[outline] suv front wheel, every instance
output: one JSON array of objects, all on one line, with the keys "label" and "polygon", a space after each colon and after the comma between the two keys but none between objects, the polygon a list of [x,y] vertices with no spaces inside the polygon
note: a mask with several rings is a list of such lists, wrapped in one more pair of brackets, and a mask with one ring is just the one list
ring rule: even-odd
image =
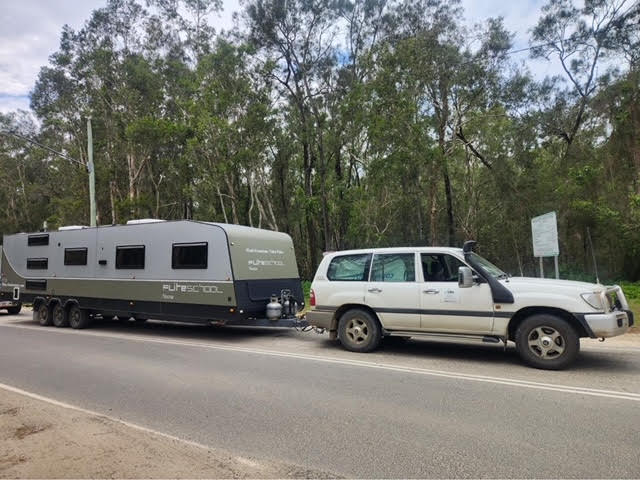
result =
[{"label": "suv front wheel", "polygon": [[526,319],[518,326],[515,336],[516,348],[521,358],[528,364],[536,368],[554,370],[558,370],[568,367],[576,358],[579,351],[579,337],[573,326],[563,319],[549,314],[537,314]]},{"label": "suv front wheel", "polygon": [[373,350],[379,346],[382,336],[381,327],[377,319],[370,313],[365,310],[359,309],[351,309],[344,313],[339,320],[338,331],[338,338],[345,349],[356,352],[368,352]]}]

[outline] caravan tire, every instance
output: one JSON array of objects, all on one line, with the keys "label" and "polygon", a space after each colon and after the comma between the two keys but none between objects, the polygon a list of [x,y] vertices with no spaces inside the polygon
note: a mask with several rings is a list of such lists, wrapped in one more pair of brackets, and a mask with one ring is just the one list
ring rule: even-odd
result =
[{"label": "caravan tire", "polygon": [[53,325],[59,328],[67,327],[69,326],[69,322],[68,318],[67,313],[63,307],[60,303],[56,303],[51,310],[51,318]]},{"label": "caravan tire", "polygon": [[72,305],[69,309],[68,315],[70,326],[75,329],[83,329],[89,327],[90,321],[88,310],[82,309],[77,305]]},{"label": "caravan tire", "polygon": [[44,301],[35,306],[34,305],[33,316],[34,320],[37,320],[41,326],[51,326],[52,324],[51,314],[50,310]]}]

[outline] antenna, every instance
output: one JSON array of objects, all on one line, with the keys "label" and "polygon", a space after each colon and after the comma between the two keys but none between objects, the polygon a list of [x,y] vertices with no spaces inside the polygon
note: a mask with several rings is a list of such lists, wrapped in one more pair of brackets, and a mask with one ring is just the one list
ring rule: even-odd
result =
[{"label": "antenna", "polygon": [[596,283],[600,284],[598,273],[596,258],[589,227],[587,225],[587,235],[592,255],[592,257],[594,268],[596,279]]}]

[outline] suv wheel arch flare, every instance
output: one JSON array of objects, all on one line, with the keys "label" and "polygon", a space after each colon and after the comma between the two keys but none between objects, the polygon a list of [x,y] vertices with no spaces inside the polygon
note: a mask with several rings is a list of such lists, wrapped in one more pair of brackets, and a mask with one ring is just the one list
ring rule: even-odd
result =
[{"label": "suv wheel arch flare", "polygon": [[382,325],[378,317],[378,316],[372,308],[366,305],[360,304],[344,304],[339,307],[336,311],[333,317],[331,324],[330,331],[336,331],[341,317],[348,311],[354,309],[358,309],[366,311],[373,316],[374,319],[377,320],[382,329]]},{"label": "suv wheel arch flare", "polygon": [[588,332],[583,324],[572,314],[568,311],[551,307],[540,306],[536,307],[525,307],[515,313],[509,321],[507,336],[508,340],[515,341],[515,334],[519,325],[525,320],[533,315],[542,314],[546,314],[556,316],[565,320],[573,327],[578,334],[579,337],[595,337]]}]

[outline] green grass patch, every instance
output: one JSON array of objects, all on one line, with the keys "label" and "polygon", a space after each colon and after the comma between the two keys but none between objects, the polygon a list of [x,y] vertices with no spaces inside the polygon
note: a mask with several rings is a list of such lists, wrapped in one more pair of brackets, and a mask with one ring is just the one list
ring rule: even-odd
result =
[{"label": "green grass patch", "polygon": [[640,300],[640,282],[635,282],[633,283],[624,281],[619,283],[622,288],[626,298],[629,300]]},{"label": "green grass patch", "polygon": [[307,280],[303,281],[302,282],[303,291],[304,295],[304,299],[305,305],[309,304],[311,285],[311,281],[305,281]]}]

